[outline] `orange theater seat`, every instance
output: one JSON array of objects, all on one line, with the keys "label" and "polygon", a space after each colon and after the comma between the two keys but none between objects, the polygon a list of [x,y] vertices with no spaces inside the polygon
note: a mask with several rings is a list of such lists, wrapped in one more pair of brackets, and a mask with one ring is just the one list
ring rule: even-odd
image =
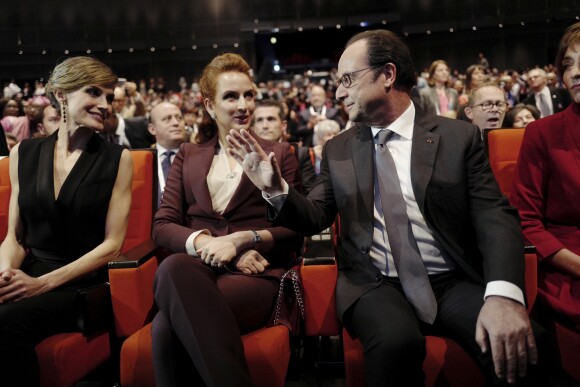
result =
[{"label": "orange theater seat", "polygon": [[11,186],[9,174],[9,158],[5,157],[0,159],[0,242],[4,240],[7,231],[8,215],[9,201],[11,190]]},{"label": "orange theater seat", "polygon": [[503,194],[509,199],[510,194],[512,187],[515,168],[519,154],[525,129],[489,129],[484,131],[489,158],[491,168]]},{"label": "orange theater seat", "polygon": [[[41,387],[64,387],[73,385],[111,357],[111,342],[113,338],[109,332],[105,331],[86,337],[81,333],[63,333],[49,337],[37,345],[36,350],[39,361],[41,383]],[[150,150],[131,151],[133,163],[132,200],[128,228],[123,250],[126,250],[149,238],[154,208],[157,196],[157,187],[156,158],[154,152]]]},{"label": "orange theater seat", "polygon": [[[286,367],[281,367],[282,364],[288,364],[290,356],[289,331],[283,325],[269,328],[264,328],[242,336],[243,345],[251,376],[256,386],[283,386],[286,375]],[[125,387],[155,387],[151,347],[152,343],[151,324],[147,324],[125,341],[121,351],[121,384]]]},{"label": "orange theater seat", "polygon": [[[120,382],[125,387],[141,387],[154,386],[155,382],[152,358],[150,322],[155,314],[153,288],[153,281],[158,262],[171,253],[155,246],[152,241],[148,240],[126,253],[117,261],[109,263],[109,276],[117,333],[118,337],[127,337],[122,346],[120,358]],[[290,358],[290,343],[288,330],[284,325],[260,329],[242,336],[245,353],[251,376],[256,386],[270,387],[283,386]]]},{"label": "orange theater seat", "polygon": [[[305,331],[307,336],[330,336],[339,334],[340,328],[336,313],[335,292],[337,273],[337,266],[333,259],[327,258],[319,259],[314,258],[303,260],[301,272],[304,287],[305,321]],[[423,369],[426,375],[425,386],[484,386],[484,377],[478,367],[468,354],[454,341],[446,337],[426,336],[426,343],[427,354],[423,364]],[[362,345],[359,340],[352,338],[346,329],[342,329],[345,370],[347,386],[356,387],[364,385],[364,355]],[[537,290],[536,283],[535,254],[527,254],[533,258],[534,265],[530,266],[530,257],[526,261],[526,280],[533,285],[526,289],[530,311]]]}]

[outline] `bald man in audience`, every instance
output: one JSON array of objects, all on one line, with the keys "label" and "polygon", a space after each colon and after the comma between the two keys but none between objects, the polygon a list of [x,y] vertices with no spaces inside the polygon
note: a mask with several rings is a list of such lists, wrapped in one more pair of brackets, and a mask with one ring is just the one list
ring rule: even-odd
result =
[{"label": "bald man in audience", "polygon": [[301,145],[308,147],[312,146],[312,142],[314,126],[319,122],[325,119],[329,119],[337,121],[342,129],[344,126],[337,109],[326,106],[327,95],[325,89],[319,85],[315,85],[311,88],[310,95],[310,106],[299,113],[299,126],[297,131],[300,138],[302,138],[303,144]]},{"label": "bald man in audience", "polygon": [[571,102],[569,93],[565,89],[549,87],[547,83],[547,73],[542,69],[538,68],[534,68],[527,73],[527,80],[530,90],[529,94],[521,103],[535,105],[541,113],[542,118],[565,110]]},{"label": "bald man in audience", "polygon": [[185,121],[179,108],[175,105],[168,102],[162,102],[154,107],[150,113],[150,121],[148,127],[150,134],[154,136],[156,141],[158,168],[158,203],[159,205],[164,190],[170,166],[179,150],[180,145],[186,141]]},{"label": "bald man in audience", "polygon": [[472,123],[478,126],[482,132],[487,128],[501,128],[508,104],[505,99],[505,94],[503,90],[494,85],[489,84],[485,84],[472,91],[469,97],[469,104],[465,109],[465,113]]}]

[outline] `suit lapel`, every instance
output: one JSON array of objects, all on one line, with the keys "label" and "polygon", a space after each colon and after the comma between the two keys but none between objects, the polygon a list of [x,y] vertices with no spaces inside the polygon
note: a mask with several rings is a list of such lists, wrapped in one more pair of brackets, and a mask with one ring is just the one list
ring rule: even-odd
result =
[{"label": "suit lapel", "polygon": [[213,139],[199,146],[194,150],[195,154],[191,155],[183,161],[188,164],[188,177],[190,180],[187,185],[187,186],[191,187],[193,194],[202,210],[209,215],[214,215],[213,205],[206,180],[216,151],[217,141],[217,135]]},{"label": "suit lapel", "polygon": [[[242,176],[240,182],[227,206],[223,214],[225,217],[230,212],[239,208],[242,204],[247,202],[251,196],[255,194],[256,187],[254,185],[250,180],[245,173],[242,172]],[[263,140],[254,134],[255,133],[250,129],[250,133],[254,138],[263,149],[266,154],[268,154],[273,151],[272,143]],[[277,153],[276,157],[280,164],[282,162],[281,157],[282,155]]]},{"label": "suit lapel", "polygon": [[352,137],[351,146],[355,171],[355,177],[359,192],[368,192],[372,194],[368,195],[361,195],[364,203],[364,206],[368,213],[369,219],[373,219],[374,207],[374,162],[373,158],[374,152],[374,144],[370,127],[361,125],[356,127],[358,133]]},{"label": "suit lapel", "polygon": [[411,179],[414,193],[418,206],[424,215],[424,208],[426,191],[433,172],[439,141],[439,135],[432,132],[436,125],[434,122],[424,119],[420,116],[417,116],[414,127],[411,157]]}]

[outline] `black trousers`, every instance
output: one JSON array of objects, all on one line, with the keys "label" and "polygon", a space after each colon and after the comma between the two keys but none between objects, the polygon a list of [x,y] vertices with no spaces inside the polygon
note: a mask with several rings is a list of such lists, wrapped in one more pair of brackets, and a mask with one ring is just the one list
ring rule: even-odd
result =
[{"label": "black trousers", "polygon": [[[0,376],[0,385],[13,387],[14,386],[31,387],[39,385],[39,369],[35,346],[44,339],[58,333],[76,331],[74,308],[74,303],[78,286],[72,285],[54,290],[28,299],[0,305]],[[22,269],[29,275],[37,277],[55,269],[51,266],[27,257],[26,266]]]},{"label": "black trousers", "polygon": [[[404,295],[398,279],[385,278],[380,286],[363,295],[345,314],[344,325],[361,340],[364,349],[366,386],[423,386],[425,377],[422,366],[426,353],[424,335],[439,335],[451,338],[458,342],[478,364],[484,373],[488,385],[500,385],[508,383],[496,377],[490,352],[483,355],[475,340],[476,323],[483,304],[484,286],[465,278],[458,277],[452,273],[429,276],[438,302],[438,314],[435,322],[432,326],[420,322]],[[544,329],[532,320],[532,325],[538,346],[540,363],[536,366],[528,366],[528,376],[523,384],[530,385],[547,386],[545,379],[553,375],[542,375],[556,367],[549,360],[554,356]]]},{"label": "black trousers", "polygon": [[196,258],[183,254],[175,254],[165,259],[157,270],[154,288],[155,298],[159,311],[154,320],[152,329],[153,351],[153,361],[157,386],[190,386],[195,385],[218,386],[251,386],[252,384],[245,358],[241,335],[265,326],[271,314],[279,283],[274,277],[250,276],[209,267]]}]

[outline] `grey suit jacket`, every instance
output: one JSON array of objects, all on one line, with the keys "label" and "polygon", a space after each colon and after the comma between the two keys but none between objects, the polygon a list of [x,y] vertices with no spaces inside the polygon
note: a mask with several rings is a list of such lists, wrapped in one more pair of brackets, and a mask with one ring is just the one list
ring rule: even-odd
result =
[{"label": "grey suit jacket", "polygon": [[[517,212],[502,195],[491,171],[478,128],[465,122],[437,116],[420,116],[417,110],[413,136],[411,160],[411,176],[413,189],[419,208],[434,236],[456,263],[457,269],[481,284],[496,280],[507,281],[516,285],[524,292],[524,267],[523,242]],[[338,213],[341,217],[337,256],[339,271],[336,293],[339,318],[363,294],[382,283],[382,273],[371,263],[369,253],[373,237],[374,185],[374,146],[370,127],[359,125],[333,138],[325,145],[320,175],[307,199],[292,189],[280,212],[275,219],[275,224],[285,225],[308,235],[314,234],[330,226]],[[270,208],[270,216],[274,218],[274,212]]]}]

